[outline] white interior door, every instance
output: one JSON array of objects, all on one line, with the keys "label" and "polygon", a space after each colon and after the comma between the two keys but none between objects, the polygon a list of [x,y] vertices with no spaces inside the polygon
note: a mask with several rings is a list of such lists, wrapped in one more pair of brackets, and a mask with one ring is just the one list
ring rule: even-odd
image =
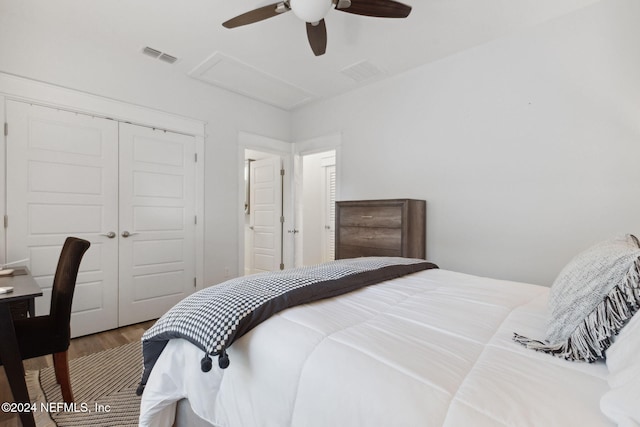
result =
[{"label": "white interior door", "polygon": [[196,146],[194,137],[128,124],[120,123],[120,233],[119,326],[156,318],[195,290],[195,154]]},{"label": "white interior door", "polygon": [[252,246],[250,250],[252,273],[267,271],[274,271],[280,269],[281,257],[281,247],[282,225],[281,221],[282,209],[281,161],[279,156],[251,162],[250,167],[250,228],[253,232]]},{"label": "white interior door", "polygon": [[36,314],[48,314],[53,277],[62,245],[66,237],[72,235],[92,242],[81,263],[73,303],[71,327],[73,337],[117,327],[118,238],[109,238],[104,234],[118,231],[118,158],[118,122],[17,102],[7,101],[7,121],[10,129],[7,138],[7,262],[28,258],[29,269],[43,291],[44,297],[36,299]]}]

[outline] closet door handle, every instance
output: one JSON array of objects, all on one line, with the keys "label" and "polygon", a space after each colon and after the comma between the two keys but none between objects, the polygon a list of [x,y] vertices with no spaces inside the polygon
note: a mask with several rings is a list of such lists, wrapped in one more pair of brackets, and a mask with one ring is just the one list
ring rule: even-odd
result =
[{"label": "closet door handle", "polygon": [[116,237],[116,233],[112,231],[111,231],[107,233],[102,233],[99,235],[107,237],[110,239],[112,239]]},{"label": "closet door handle", "polygon": [[138,234],[140,233],[134,232],[131,233],[125,230],[126,231],[123,231],[121,235],[123,238],[127,238],[134,235]]}]

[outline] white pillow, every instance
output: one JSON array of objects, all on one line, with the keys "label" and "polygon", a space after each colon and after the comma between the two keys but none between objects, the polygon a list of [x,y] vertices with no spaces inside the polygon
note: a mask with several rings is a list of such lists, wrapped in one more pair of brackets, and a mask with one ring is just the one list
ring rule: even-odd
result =
[{"label": "white pillow", "polygon": [[611,389],[602,396],[600,403],[601,411],[620,427],[640,427],[640,315],[636,314],[622,330],[613,343],[606,351],[606,363],[609,370],[608,381]]}]

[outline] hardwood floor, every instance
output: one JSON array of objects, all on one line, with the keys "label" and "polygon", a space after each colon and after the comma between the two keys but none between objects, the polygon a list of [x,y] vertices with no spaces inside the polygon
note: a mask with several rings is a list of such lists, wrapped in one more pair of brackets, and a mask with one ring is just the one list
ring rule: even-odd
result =
[{"label": "hardwood floor", "polygon": [[[72,339],[69,350],[69,360],[73,359],[119,346],[135,341],[139,341],[144,332],[153,325],[155,321],[149,321],[100,333]],[[54,365],[53,364],[52,356],[46,356],[25,360],[24,362],[25,370],[35,370]],[[12,402],[13,400],[3,367],[0,367],[0,403],[5,402]],[[17,415],[5,413],[0,411],[0,427],[20,427],[21,423]]]}]

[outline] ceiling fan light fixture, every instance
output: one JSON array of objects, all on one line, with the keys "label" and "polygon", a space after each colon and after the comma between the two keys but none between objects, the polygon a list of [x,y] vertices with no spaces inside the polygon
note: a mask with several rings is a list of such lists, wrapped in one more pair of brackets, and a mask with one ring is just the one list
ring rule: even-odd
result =
[{"label": "ceiling fan light fixture", "polygon": [[331,0],[291,0],[290,5],[291,9],[296,16],[302,20],[310,23],[317,22],[323,19],[332,7],[333,3]]},{"label": "ceiling fan light fixture", "polygon": [[225,28],[234,28],[262,21],[277,16],[290,10],[300,19],[306,22],[307,38],[315,56],[321,56],[326,52],[327,36],[325,17],[331,8],[335,6],[336,10],[351,14],[375,17],[390,18],[406,18],[411,11],[411,7],[395,0],[279,0],[279,1],[244,13],[222,23]]}]

